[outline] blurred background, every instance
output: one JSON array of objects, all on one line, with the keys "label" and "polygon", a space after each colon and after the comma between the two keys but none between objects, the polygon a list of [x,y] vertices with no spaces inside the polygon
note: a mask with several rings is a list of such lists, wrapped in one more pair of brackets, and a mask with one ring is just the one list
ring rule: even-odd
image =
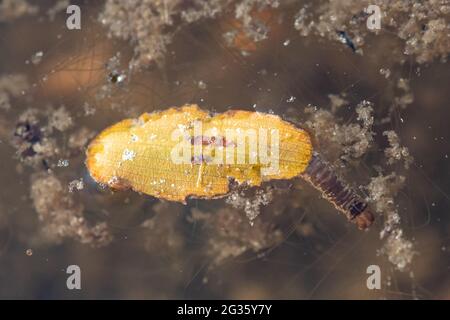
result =
[{"label": "blurred background", "polygon": [[[0,5],[0,182],[0,299],[175,299],[449,299],[450,205],[450,129],[448,125],[450,28],[449,23],[450,4],[446,1],[431,1],[414,7],[406,1],[374,1],[382,10],[381,30],[367,29],[366,1],[171,1],[71,1],[81,8],[81,30],[69,30],[66,25],[68,1],[2,1]],[[122,119],[193,102],[212,112],[241,109],[273,113],[311,132],[315,147],[342,177],[365,196],[377,212],[377,223],[364,233],[351,224],[302,179],[268,182],[259,188],[234,190],[228,198],[213,200],[189,200],[187,205],[163,201],[133,192],[113,192],[93,182],[84,164],[86,144],[102,129]],[[81,290],[67,290],[67,266],[78,265],[81,269]],[[366,285],[369,265],[381,266],[381,290],[369,290]]]}]

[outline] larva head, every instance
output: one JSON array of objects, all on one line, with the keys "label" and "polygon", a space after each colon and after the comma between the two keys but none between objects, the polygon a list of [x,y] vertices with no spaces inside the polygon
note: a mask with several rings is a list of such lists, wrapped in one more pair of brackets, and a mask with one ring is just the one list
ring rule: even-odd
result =
[{"label": "larva head", "polygon": [[361,213],[354,218],[354,221],[360,230],[364,230],[371,226],[375,219],[374,216],[368,207],[366,207]]}]

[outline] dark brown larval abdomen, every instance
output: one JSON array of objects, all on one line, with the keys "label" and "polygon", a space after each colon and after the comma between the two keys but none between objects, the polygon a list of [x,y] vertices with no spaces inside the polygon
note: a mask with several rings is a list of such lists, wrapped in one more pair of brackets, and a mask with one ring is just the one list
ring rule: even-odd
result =
[{"label": "dark brown larval abdomen", "polygon": [[302,176],[306,180],[310,182],[314,187],[322,192],[325,198],[331,202],[337,209],[345,214],[347,219],[357,224],[358,228],[365,229],[369,227],[374,222],[374,217],[369,208],[367,202],[362,199],[355,190],[351,188],[344,182],[338,178],[330,166],[322,160],[317,153],[314,153],[309,164]]}]

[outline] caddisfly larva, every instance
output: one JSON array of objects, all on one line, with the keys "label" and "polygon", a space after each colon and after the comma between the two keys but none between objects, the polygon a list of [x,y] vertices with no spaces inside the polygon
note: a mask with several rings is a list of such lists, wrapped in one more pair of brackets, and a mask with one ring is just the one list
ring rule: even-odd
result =
[{"label": "caddisfly larva", "polygon": [[126,119],[102,131],[88,146],[86,164],[91,175],[96,181],[116,189],[130,189],[163,199],[185,203],[187,197],[211,199],[226,195],[230,190],[230,180],[250,186],[259,186],[264,181],[302,177],[323,193],[324,197],[332,203],[362,230],[369,227],[374,219],[365,201],[334,174],[332,168],[324,162],[314,150],[308,133],[274,115],[256,112],[234,110],[212,116],[195,105],[187,105],[180,108],[171,108],[166,111],[142,114],[138,119]]}]

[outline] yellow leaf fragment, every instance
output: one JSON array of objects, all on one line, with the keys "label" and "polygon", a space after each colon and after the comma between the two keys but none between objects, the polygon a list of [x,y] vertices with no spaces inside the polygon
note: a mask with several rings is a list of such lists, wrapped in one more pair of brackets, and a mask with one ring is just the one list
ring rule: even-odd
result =
[{"label": "yellow leaf fragment", "polygon": [[305,170],[312,156],[312,147],[309,136],[304,130],[298,128],[274,115],[247,111],[231,111],[213,116],[193,105],[186,105],[180,108],[171,108],[166,111],[142,114],[138,119],[124,120],[106,129],[97,136],[88,147],[86,164],[92,177],[98,182],[116,189],[131,188],[135,191],[169,200],[183,202],[190,196],[198,198],[212,198],[225,195],[229,190],[230,179],[240,183],[258,187],[262,181],[274,179],[289,179],[297,176]]}]

